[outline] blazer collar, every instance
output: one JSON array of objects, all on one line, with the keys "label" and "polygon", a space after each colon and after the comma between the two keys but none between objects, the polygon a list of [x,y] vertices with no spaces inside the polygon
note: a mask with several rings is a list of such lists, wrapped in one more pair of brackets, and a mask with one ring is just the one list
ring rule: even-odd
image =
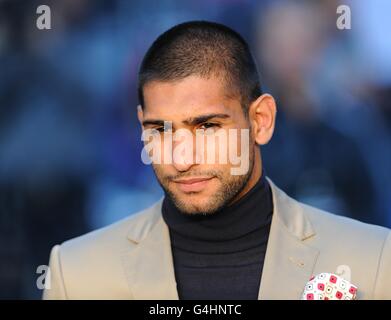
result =
[{"label": "blazer collar", "polygon": [[279,219],[282,224],[286,227],[288,232],[292,235],[300,240],[304,240],[316,234],[314,229],[310,221],[303,211],[303,205],[297,201],[287,195],[281,190],[272,182],[270,178],[266,177],[271,187],[272,192],[273,204],[273,215]]},{"label": "blazer collar", "polygon": [[319,253],[318,249],[311,247],[309,243],[314,235],[315,237],[315,231],[304,211],[303,205],[288,196],[281,190],[268,178],[272,190],[273,198],[273,215],[272,222],[261,280],[258,299],[283,299],[296,300],[300,299],[304,288],[311,276]]},{"label": "blazer collar", "polygon": [[128,239],[135,245],[128,248],[122,255],[122,260],[130,290],[134,299],[139,300],[156,300],[160,299],[167,300],[173,300],[178,299],[170,241],[168,228],[162,218],[161,213],[162,197],[155,205],[138,215],[137,220],[133,222],[128,233]]},{"label": "blazer collar", "polygon": [[[273,216],[266,254],[263,269],[258,299],[300,299],[302,292],[312,273],[319,251],[305,242],[315,235],[315,230],[303,210],[303,205],[288,196],[281,190],[267,177],[269,183],[271,187],[273,200]],[[122,255],[122,259],[130,289],[135,299],[178,299],[171,247],[168,228],[161,215],[161,209],[163,197],[158,202],[135,217],[126,237],[133,243]]]}]

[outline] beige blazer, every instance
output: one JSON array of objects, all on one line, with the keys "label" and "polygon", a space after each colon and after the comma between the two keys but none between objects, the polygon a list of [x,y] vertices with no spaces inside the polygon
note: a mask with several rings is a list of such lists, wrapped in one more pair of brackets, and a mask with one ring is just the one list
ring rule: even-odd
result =
[{"label": "beige blazer", "polygon": [[[339,268],[350,274],[352,283],[358,287],[357,299],[391,299],[391,233],[389,229],[360,222],[328,213],[301,203],[289,197],[268,178],[273,196],[274,211],[259,292],[259,299],[300,299],[305,285],[311,276],[324,272],[337,273]],[[151,207],[105,228],[89,233],[56,246],[52,250],[50,260],[51,288],[44,291],[43,299],[178,299],[168,228],[161,216],[162,198]]]}]

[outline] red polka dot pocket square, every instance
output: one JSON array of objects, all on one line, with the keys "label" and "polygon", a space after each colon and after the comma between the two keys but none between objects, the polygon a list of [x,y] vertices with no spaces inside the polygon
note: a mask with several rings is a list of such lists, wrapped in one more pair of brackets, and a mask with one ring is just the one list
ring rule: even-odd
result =
[{"label": "red polka dot pocket square", "polygon": [[306,285],[303,292],[302,296],[302,300],[354,300],[356,297],[357,287],[352,284],[348,281],[337,275],[330,273],[322,273],[318,275],[311,277],[310,281]]}]

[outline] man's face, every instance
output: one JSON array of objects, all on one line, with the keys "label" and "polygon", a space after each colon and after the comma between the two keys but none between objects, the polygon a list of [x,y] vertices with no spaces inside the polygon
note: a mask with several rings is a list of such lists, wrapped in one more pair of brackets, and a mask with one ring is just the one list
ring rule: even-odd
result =
[{"label": "man's face", "polygon": [[[254,143],[251,137],[251,131],[247,133],[249,140],[241,140],[242,129],[249,129],[250,124],[240,104],[239,98],[228,98],[225,85],[218,77],[203,78],[196,76],[190,76],[182,80],[175,82],[166,82],[154,81],[146,84],[144,88],[144,110],[138,114],[144,130],[153,129],[163,131],[164,126],[161,122],[168,121],[172,126],[172,134],[181,129],[185,129],[193,135],[192,143],[187,143],[186,147],[191,149],[194,161],[187,161],[176,154],[176,157],[172,163],[153,163],[153,167],[159,183],[177,207],[184,213],[193,214],[201,213],[206,214],[215,212],[235,199],[245,187],[252,173],[254,162]],[[238,157],[245,157],[248,164],[246,171],[239,175],[233,175],[231,168],[238,167],[238,163],[232,164],[227,154],[228,162],[221,161],[224,152],[231,152],[234,150]],[[208,129],[208,134],[201,135],[201,139],[205,143],[205,147],[201,151],[196,142],[196,130]],[[214,153],[215,159],[213,163],[199,162],[195,161],[200,154],[206,158],[208,153]],[[167,151],[168,145],[163,132],[157,137],[161,140],[161,148]],[[182,142],[174,141],[169,148],[169,152],[174,152],[175,147]],[[216,138],[214,146],[207,142],[207,138]],[[228,139],[230,130],[237,139]],[[220,139],[218,133],[225,133],[226,139]]]}]

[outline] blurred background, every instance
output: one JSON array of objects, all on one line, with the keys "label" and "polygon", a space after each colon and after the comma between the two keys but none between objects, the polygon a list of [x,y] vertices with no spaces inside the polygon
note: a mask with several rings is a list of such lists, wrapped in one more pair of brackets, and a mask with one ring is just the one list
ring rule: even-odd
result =
[{"label": "blurred background", "polygon": [[[109,224],[150,205],[163,195],[149,166],[142,164],[140,157],[142,147],[136,115],[137,98],[136,93],[137,70],[145,52],[157,36],[177,23],[199,19],[220,22],[238,31],[249,43],[258,62],[263,90],[275,95],[278,105],[276,132],[270,144],[262,148],[266,174],[288,194],[306,203],[366,222],[391,227],[391,18],[391,0],[320,1],[220,0],[157,1],[95,0],[0,0],[0,299],[38,299],[42,293],[36,286],[37,266],[47,264],[51,247],[68,239]],[[350,30],[338,30],[336,8],[341,4],[350,5],[352,19]],[[37,30],[37,7],[42,4],[50,5],[52,30]]]}]

